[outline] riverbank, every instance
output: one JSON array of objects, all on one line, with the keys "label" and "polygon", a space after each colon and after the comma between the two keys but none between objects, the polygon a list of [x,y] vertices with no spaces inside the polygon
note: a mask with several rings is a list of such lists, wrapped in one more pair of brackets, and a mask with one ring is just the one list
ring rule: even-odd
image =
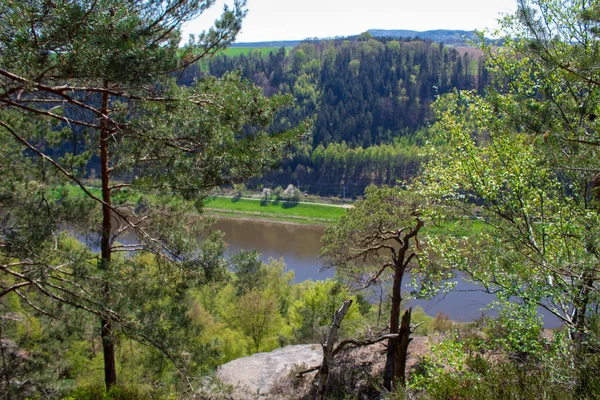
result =
[{"label": "riverbank", "polygon": [[[204,199],[202,213],[209,216],[239,219],[258,220],[293,224],[319,226],[324,227],[335,224],[344,214],[346,209],[353,206],[349,204],[331,204],[323,202],[309,201],[293,201],[273,200],[265,201],[258,195],[251,197],[242,197],[223,195],[212,195]],[[144,200],[151,200],[154,195],[141,193],[130,189],[124,189],[114,193],[113,198],[117,203],[134,205]],[[73,185],[66,185],[52,188],[50,196],[57,199],[68,195],[76,197],[83,196],[83,192],[80,187]],[[88,191],[97,197],[101,197],[101,190],[95,186],[86,186]],[[173,196],[173,201],[178,202],[185,201]],[[192,203],[188,206],[192,209]]]},{"label": "riverbank", "polygon": [[[313,196],[308,196],[301,201],[288,201],[271,199],[266,201],[258,194],[242,197],[234,196],[227,193],[210,195],[203,202],[202,214],[210,216],[247,220],[254,220],[312,226],[327,227],[338,222],[347,209],[354,206],[350,203],[341,201],[337,198],[320,198]],[[458,237],[464,237],[479,234],[485,229],[485,222],[476,220],[465,223],[457,223],[453,226],[440,227],[433,224],[426,224],[422,234],[447,234]],[[144,199],[151,199],[154,194],[145,194],[129,189],[124,189],[115,193],[113,199],[120,203],[136,204]],[[54,187],[50,192],[51,197],[59,198],[67,193],[78,197],[83,195],[82,189],[74,185]],[[96,197],[101,198],[101,190],[95,186],[87,186],[88,190]],[[185,202],[181,198],[173,197],[174,202]],[[188,205],[192,209],[192,203]]]},{"label": "riverbank", "polygon": [[222,216],[230,218],[255,219],[278,222],[282,222],[306,225],[328,226],[337,222],[345,212],[347,206],[319,203],[301,202],[269,201],[265,202],[255,198],[240,198],[221,196],[212,196],[204,201],[204,211],[209,215]]}]

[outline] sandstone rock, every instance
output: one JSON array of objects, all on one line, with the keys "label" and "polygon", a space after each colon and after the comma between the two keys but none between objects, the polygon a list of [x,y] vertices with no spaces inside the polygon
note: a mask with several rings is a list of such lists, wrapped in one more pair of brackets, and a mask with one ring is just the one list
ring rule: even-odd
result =
[{"label": "sandstone rock", "polygon": [[217,375],[222,382],[236,387],[236,398],[268,398],[268,393],[274,382],[289,373],[294,366],[301,365],[308,367],[319,365],[322,360],[322,351],[320,345],[309,344],[307,345],[299,345],[287,346],[268,353],[257,353],[251,356],[234,360],[219,367]]}]

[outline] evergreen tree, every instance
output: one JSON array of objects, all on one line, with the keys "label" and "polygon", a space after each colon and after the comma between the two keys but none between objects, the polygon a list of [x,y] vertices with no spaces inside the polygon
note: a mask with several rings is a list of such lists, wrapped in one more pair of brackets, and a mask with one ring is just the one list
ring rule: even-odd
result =
[{"label": "evergreen tree", "polygon": [[[403,299],[402,292],[402,282],[406,273],[420,274],[422,282],[436,282],[443,278],[443,273],[421,269],[422,264],[417,262],[420,251],[418,239],[423,223],[417,210],[421,199],[407,191],[402,191],[392,188],[380,188],[371,185],[365,192],[364,200],[359,201],[341,218],[337,224],[327,229],[322,239],[323,245],[320,253],[328,266],[334,266],[340,274],[348,277],[363,288],[388,280],[392,280],[391,293],[391,306],[389,318],[389,334],[400,334],[401,308]],[[406,348],[402,348],[398,338],[391,338],[388,342],[387,356],[383,385],[388,390],[392,390],[395,381],[404,384]]]},{"label": "evergreen tree", "polygon": [[[15,1],[1,0],[0,7],[0,128],[2,151],[8,156],[2,158],[2,221],[0,241],[3,298],[15,294],[41,312],[53,312],[33,303],[39,294],[99,316],[107,387],[116,384],[115,335],[121,330],[135,339],[158,346],[173,360],[176,352],[152,336],[146,325],[175,314],[156,310],[144,316],[128,305],[127,293],[118,291],[134,284],[135,276],[124,273],[132,262],[114,255],[118,252],[149,252],[154,254],[171,288],[179,292],[189,286],[217,275],[221,267],[218,242],[210,241],[199,249],[196,239],[203,229],[203,222],[188,216],[189,209],[171,199],[176,195],[194,203],[199,210],[206,189],[222,183],[251,177],[272,166],[298,134],[270,134],[265,131],[275,112],[291,99],[279,97],[264,98],[258,89],[241,82],[238,75],[201,79],[188,88],[175,85],[176,73],[218,51],[235,39],[246,11],[244,1],[238,1],[216,21],[214,27],[180,46],[180,25],[199,16],[213,3],[209,1],[153,0]],[[100,253],[72,250],[59,232],[64,223],[74,223]],[[91,165],[99,165],[101,191],[93,191],[82,180]],[[150,195],[131,205],[127,190]],[[135,243],[118,243],[126,233],[135,235]],[[55,191],[56,184],[69,184],[61,194]]]}]

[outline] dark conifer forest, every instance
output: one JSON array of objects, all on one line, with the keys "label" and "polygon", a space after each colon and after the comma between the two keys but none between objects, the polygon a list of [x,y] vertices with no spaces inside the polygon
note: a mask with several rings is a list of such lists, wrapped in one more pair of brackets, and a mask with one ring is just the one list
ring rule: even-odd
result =
[{"label": "dark conifer forest", "polygon": [[317,41],[306,41],[293,48],[283,48],[267,54],[256,49],[246,54],[231,56],[222,53],[205,62],[188,68],[179,80],[180,84],[189,85],[197,78],[206,73],[220,77],[231,71],[239,71],[242,77],[261,87],[266,97],[277,93],[290,94],[295,98],[295,106],[284,110],[272,126],[275,131],[291,128],[301,123],[308,124],[312,133],[295,150],[293,157],[283,161],[279,169],[266,175],[258,182],[272,186],[294,184],[306,191],[323,195],[361,195],[368,184],[393,185],[399,180],[409,180],[416,175],[423,160],[418,149],[424,142],[424,129],[433,122],[431,107],[437,96],[456,90],[485,88],[490,82],[490,76],[484,72],[481,51],[473,48],[447,46],[443,44],[417,39],[387,38],[374,38],[367,32],[357,37]]}]

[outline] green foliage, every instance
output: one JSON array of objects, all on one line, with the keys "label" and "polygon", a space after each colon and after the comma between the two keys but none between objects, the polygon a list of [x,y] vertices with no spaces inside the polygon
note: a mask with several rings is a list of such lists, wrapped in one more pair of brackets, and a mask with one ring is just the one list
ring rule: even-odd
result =
[{"label": "green foliage", "polygon": [[275,297],[279,302],[279,310],[281,315],[284,316],[288,315],[289,308],[293,300],[292,295],[294,276],[294,271],[292,270],[286,271],[286,266],[283,258],[276,260],[271,258],[268,263],[263,266],[265,273],[265,292]]},{"label": "green foliage", "polygon": [[189,309],[188,315],[194,323],[202,326],[200,342],[210,344],[220,351],[210,360],[205,359],[205,363],[215,366],[258,351],[268,351],[288,343],[291,338],[290,329],[286,323],[289,308],[292,301],[293,281],[293,271],[285,271],[284,261],[270,260],[268,264],[262,263],[258,254],[254,252],[242,252],[231,257],[230,261],[234,268],[229,284],[218,282],[204,285],[190,292],[187,301]]},{"label": "green foliage", "polygon": [[407,140],[398,139],[395,143],[375,145],[364,148],[360,146],[356,147],[349,146],[346,142],[336,143],[331,143],[326,146],[318,145],[304,158],[297,161],[311,167],[312,167],[312,178],[317,180],[320,185],[330,185],[334,182],[346,182],[354,193],[358,182],[376,182],[381,185],[387,185],[394,186],[398,180],[406,180],[418,174],[423,157],[421,149]]},{"label": "green foliage", "polygon": [[[406,273],[412,272],[414,277],[420,277],[419,281],[431,286],[450,275],[442,269],[432,269],[419,259],[421,251],[418,234],[423,225],[417,210],[421,198],[411,191],[392,188],[371,186],[366,189],[364,199],[355,203],[335,226],[328,228],[322,238],[321,256],[325,259],[326,265],[336,267],[339,273],[348,277],[362,288],[388,281],[392,282],[390,290],[391,294],[389,317],[389,333],[397,335],[400,331],[400,317],[403,301],[407,298],[402,296],[402,282]],[[404,382],[404,365],[401,359],[406,356],[407,348],[399,349],[399,342],[389,339],[386,366],[384,373],[384,387],[388,390],[392,389],[392,383],[395,379]]]},{"label": "green foliage", "polygon": [[[490,337],[489,344],[472,347],[461,338],[456,336],[450,337],[433,346],[430,353],[420,359],[409,380],[409,393],[413,394],[418,393],[418,398],[429,399],[466,398],[473,399],[592,399],[597,398],[596,386],[599,380],[588,370],[582,370],[577,378],[566,364],[568,360],[564,354],[555,353],[556,349],[562,345],[559,336],[553,342],[547,344],[548,357],[544,358],[545,363],[540,363],[539,358],[511,357],[501,357],[486,350],[486,345],[494,346],[497,340],[502,338],[502,333],[497,332],[500,336]],[[583,391],[573,392],[572,379],[586,380],[590,385]]]},{"label": "green foliage", "polygon": [[425,313],[424,309],[420,305],[412,308],[411,315],[411,322],[413,325],[417,325],[417,329],[413,332],[418,335],[426,335],[430,333],[431,329],[431,325],[433,318]]},{"label": "green foliage", "polygon": [[262,264],[260,256],[256,250],[250,252],[242,251],[232,256],[230,259],[232,266],[232,270],[237,278],[234,284],[237,290],[238,295],[242,295],[247,292],[255,290],[261,290],[266,282],[266,271]]},{"label": "green foliage", "polygon": [[194,324],[198,324],[202,327],[201,336],[198,338],[200,342],[208,344],[219,350],[218,353],[214,354],[212,359],[206,359],[202,362],[211,366],[216,366],[241,357],[248,355],[248,351],[251,347],[251,339],[242,332],[238,330],[236,326],[232,327],[228,326],[224,321],[229,304],[235,301],[235,290],[232,286],[228,285],[223,288],[215,294],[212,289],[209,298],[218,297],[218,299],[210,304],[214,307],[214,303],[218,303],[218,308],[207,309],[202,303],[206,300],[203,291],[210,287],[206,285],[188,299],[189,308],[188,315]]},{"label": "green foliage", "polygon": [[[495,84],[482,93],[460,91],[441,97],[435,105],[438,119],[432,130],[434,136],[429,146],[429,161],[424,171],[422,192],[427,198],[427,212],[430,219],[452,231],[458,219],[463,226],[478,221],[487,225],[478,236],[461,237],[457,235],[438,234],[428,238],[430,258],[444,266],[461,270],[485,289],[496,294],[500,305],[498,318],[485,327],[486,340],[474,340],[473,344],[489,346],[506,357],[503,363],[487,368],[472,368],[463,374],[458,368],[427,378],[427,393],[433,398],[461,397],[476,398],[594,398],[596,381],[580,368],[594,370],[592,352],[587,343],[597,342],[594,321],[599,300],[598,259],[599,212],[597,148],[598,140],[598,49],[600,44],[597,32],[599,5],[597,1],[558,2],[550,0],[520,1],[517,13],[503,19],[498,34],[503,36],[504,46],[500,48],[484,45],[487,71],[495,76]],[[564,332],[555,332],[553,340],[541,338],[542,325],[536,306],[556,316],[564,323]]]},{"label": "green foliage", "polygon": [[94,387],[82,387],[77,389],[62,399],[65,400],[145,400],[149,399],[156,400],[174,400],[176,399],[175,395],[156,395],[132,388],[128,387],[116,386],[107,391],[102,386],[96,386]]},{"label": "green foliage", "polygon": [[430,241],[430,248],[446,265],[463,270],[473,279],[505,301],[514,296],[521,298],[525,304],[537,304],[564,321],[576,348],[580,345],[598,302],[597,252],[600,222],[598,211],[598,192],[596,147],[598,128],[596,119],[599,91],[591,82],[598,78],[588,74],[592,54],[597,54],[598,39],[590,28],[596,23],[583,17],[586,9],[597,10],[596,1],[558,3],[550,0],[522,1],[516,15],[504,19],[505,46],[498,51],[485,46],[488,67],[499,81],[483,96],[463,91],[442,98],[437,105],[438,121],[435,127],[437,145],[430,145],[430,162],[425,170],[423,192],[429,198],[431,219],[443,223],[454,219],[483,221],[488,226],[479,236],[462,239],[439,235]]},{"label": "green foliage", "polygon": [[228,323],[239,330],[252,339],[253,345],[251,352],[265,351],[269,351],[277,347],[276,334],[280,330],[282,322],[277,299],[272,295],[259,291],[249,291],[244,294],[234,303],[228,308]]},{"label": "green foliage", "polygon": [[[518,399],[554,399],[569,395],[565,398],[575,398],[567,387],[573,375],[561,375],[565,373],[570,374],[569,369],[565,364],[565,354],[561,350],[563,343],[560,335],[556,335],[553,341],[544,343],[543,347],[525,349],[522,344],[526,342],[534,341],[541,344],[543,340],[537,330],[537,337],[532,332],[529,337],[520,340],[514,332],[513,340],[507,337],[509,331],[497,327],[515,323],[506,314],[484,323],[485,340],[474,341],[463,333],[447,336],[432,346],[430,352],[420,358],[416,368],[410,375],[409,387],[412,391],[421,392],[424,399],[464,398],[483,399],[487,398]],[[531,329],[523,326],[522,330],[535,331],[535,327]],[[497,353],[500,344],[502,352]],[[482,334],[480,326],[477,331]],[[538,363],[543,359],[545,363]]]},{"label": "green foliage", "polygon": [[[304,120],[312,132],[311,141],[295,146],[292,158],[283,162],[278,170],[263,177],[260,182],[271,186],[286,185],[299,179],[302,190],[325,195],[360,196],[369,184],[394,185],[397,180],[410,180],[418,174],[421,162],[419,144],[428,123],[434,121],[430,106],[437,95],[449,92],[454,88],[482,90],[490,81],[478,50],[470,51],[471,56],[459,53],[458,49],[414,39],[353,38],[346,40],[329,40],[301,43],[287,55],[284,49],[267,55],[219,56],[212,58],[209,64],[209,73],[221,77],[228,71],[240,71],[243,77],[262,87],[264,94],[288,93],[294,96],[297,105],[281,113],[276,125],[284,130]],[[300,179],[296,173],[300,165],[305,172]],[[193,82],[193,76],[186,77],[186,82]]]},{"label": "green foliage", "polygon": [[325,258],[327,265],[335,266],[340,273],[347,275],[362,285],[368,285],[387,280],[393,274],[392,267],[402,269],[401,273],[412,271],[415,276],[422,276],[421,282],[437,282],[449,276],[447,271],[438,271],[426,268],[427,264],[415,262],[418,249],[405,248],[404,258],[400,259],[399,254],[392,244],[395,240],[402,248],[404,241],[399,237],[404,233],[409,232],[413,226],[419,225],[418,212],[422,199],[408,190],[393,188],[369,186],[365,192],[365,198],[355,203],[353,208],[349,209],[336,225],[327,229],[322,239],[323,245],[321,255]]},{"label": "green foliage", "polygon": [[[476,83],[471,65],[478,63],[453,48],[446,48],[431,44],[426,41],[405,39],[394,40],[379,38],[358,37],[350,40],[331,40],[301,43],[286,56],[285,51],[273,52],[267,56],[250,55],[241,57],[221,56],[213,58],[209,64],[210,73],[220,76],[226,71],[241,69],[244,78],[255,80],[259,76],[265,76],[261,84],[269,93],[273,90],[297,94],[299,106],[291,112],[285,113],[285,122],[309,118],[315,122],[313,145],[345,141],[355,147],[387,142],[404,128],[414,129],[425,122],[430,114],[428,108],[436,93],[445,93],[453,87],[474,88]],[[401,91],[405,91],[406,101],[395,101]]]},{"label": "green foliage", "polygon": [[331,323],[336,310],[340,308],[344,301],[351,298],[354,302],[341,324],[341,332],[340,336],[348,336],[354,333],[359,326],[361,316],[357,306],[355,296],[350,295],[347,288],[338,281],[328,280],[324,281],[320,281],[308,284],[303,290],[299,299],[292,304],[289,313],[289,320],[295,340],[300,343],[313,343],[321,340],[326,329]]},{"label": "green foliage", "polygon": [[[423,390],[429,393],[435,393],[437,383],[446,384],[439,381],[443,378],[460,377],[465,380],[471,379],[472,375],[468,367],[467,359],[469,355],[464,347],[463,343],[452,338],[443,341],[431,346],[431,356],[424,356],[420,362],[419,371],[411,375],[409,385],[410,389]],[[449,387],[446,396],[456,395],[463,397],[457,389],[457,387]]]},{"label": "green foliage", "polygon": [[495,306],[499,313],[498,317],[491,320],[486,329],[488,336],[492,338],[493,343],[492,345],[509,354],[521,353],[534,356],[547,356],[549,355],[541,337],[541,333],[543,326],[541,319],[538,315],[534,304],[521,304],[508,302],[504,302]]},{"label": "green foliage", "polygon": [[[190,290],[227,277],[222,235],[207,232],[208,221],[189,213],[193,206],[199,212],[207,190],[216,185],[250,178],[273,166],[306,129],[284,132],[269,128],[276,114],[291,103],[291,96],[264,96],[261,89],[240,78],[239,74],[229,73],[218,78],[207,76],[185,87],[178,85],[176,72],[224,48],[238,34],[245,11],[245,1],[235,1],[232,9],[227,6],[214,27],[181,45],[180,25],[196,18],[214,3],[210,1],[95,1],[17,2],[0,0],[0,151],[1,155],[0,205],[3,217],[0,223],[0,297],[5,315],[18,315],[11,338],[29,337],[18,342],[18,347],[50,359],[52,353],[58,361],[48,367],[56,373],[58,384],[80,378],[83,359],[90,359],[88,368],[97,367],[98,352],[103,354],[107,388],[115,384],[118,368],[125,379],[146,382],[153,378],[174,387],[207,371],[219,357],[217,345],[203,336],[203,325],[191,321],[186,300]],[[101,351],[81,352],[78,357],[59,356],[61,346],[42,334],[50,316],[69,321],[82,311],[96,318],[96,329],[91,329],[90,321],[81,321],[86,334],[63,332],[75,349],[81,350],[80,342],[101,336]],[[100,170],[101,190],[88,189],[82,179],[92,168]],[[51,387],[45,376],[32,378],[39,370],[15,378],[41,387]],[[17,309],[7,309],[8,297],[16,294],[22,301]],[[20,323],[27,307],[34,316],[25,323]],[[152,367],[142,371],[129,367],[139,364]],[[121,352],[124,343],[130,344],[131,352]],[[95,385],[96,374],[90,374],[90,383]],[[81,237],[82,246],[72,236]],[[139,345],[151,347],[141,352]]]},{"label": "green foliage", "polygon": [[[2,324],[3,348],[10,360],[9,369],[11,380],[27,379],[19,394],[26,398],[43,391],[53,398],[167,398],[172,393],[182,394],[189,390],[180,377],[183,372],[195,387],[205,382],[205,377],[218,365],[260,351],[269,351],[277,347],[298,342],[292,322],[328,326],[335,311],[346,298],[354,299],[355,303],[343,328],[344,334],[353,335],[362,321],[360,302],[339,283],[332,281],[293,285],[293,271],[286,271],[283,260],[270,260],[268,264],[259,263],[260,278],[251,289],[239,291],[239,282],[244,278],[251,280],[257,270],[224,273],[226,277],[215,280],[207,279],[182,291],[178,283],[171,280],[179,278],[162,267],[159,257],[148,254],[141,254],[113,261],[127,263],[120,272],[138,276],[135,281],[121,279],[115,293],[127,292],[128,296],[119,298],[127,308],[131,319],[146,322],[134,331],[123,331],[118,338],[116,367],[123,385],[106,392],[102,387],[103,362],[100,339],[94,317],[83,311],[75,312],[63,307],[63,312],[72,317],[63,321],[29,313],[29,307],[13,293],[5,298],[14,312],[9,323]],[[242,253],[222,266],[260,260],[256,253]],[[310,314],[317,322],[310,322],[294,317],[308,315],[307,308],[311,308]],[[73,245],[81,247],[80,243],[73,241]],[[14,338],[14,343],[4,337]]]}]

